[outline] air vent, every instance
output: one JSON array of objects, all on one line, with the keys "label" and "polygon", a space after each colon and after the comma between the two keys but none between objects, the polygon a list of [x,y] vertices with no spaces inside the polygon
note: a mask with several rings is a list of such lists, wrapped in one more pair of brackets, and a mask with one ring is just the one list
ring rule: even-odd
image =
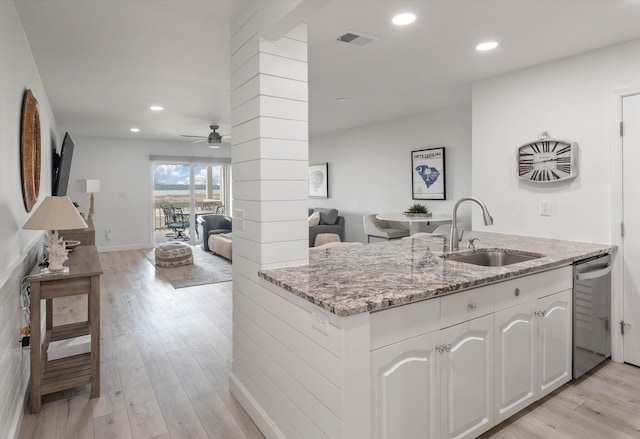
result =
[{"label": "air vent", "polygon": [[352,32],[348,32],[336,38],[337,40],[343,42],[360,46],[363,46],[375,40],[376,38],[369,36],[358,34]]}]

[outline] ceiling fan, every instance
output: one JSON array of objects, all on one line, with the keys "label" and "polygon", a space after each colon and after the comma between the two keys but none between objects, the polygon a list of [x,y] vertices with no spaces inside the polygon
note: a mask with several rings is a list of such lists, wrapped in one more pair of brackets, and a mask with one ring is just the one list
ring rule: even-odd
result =
[{"label": "ceiling fan", "polygon": [[197,140],[191,143],[201,143],[206,142],[210,148],[219,148],[222,143],[227,143],[231,140],[229,135],[222,135],[216,131],[219,129],[219,125],[210,125],[211,133],[207,136],[185,135],[181,135],[182,137],[191,138],[198,138],[203,140]]}]

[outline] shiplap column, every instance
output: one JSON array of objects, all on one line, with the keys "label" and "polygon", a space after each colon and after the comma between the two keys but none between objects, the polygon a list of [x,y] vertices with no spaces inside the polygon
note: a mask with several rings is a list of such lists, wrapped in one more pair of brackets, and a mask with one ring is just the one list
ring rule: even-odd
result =
[{"label": "shiplap column", "polygon": [[[233,242],[233,285],[234,295],[233,360],[230,389],[267,437],[304,437],[310,427],[316,436],[317,428],[295,404],[288,406],[286,402],[309,396],[301,385],[292,384],[285,397],[279,389],[283,382],[291,383],[286,367],[271,357],[275,350],[285,348],[273,339],[265,336],[268,326],[281,324],[277,318],[265,310],[274,303],[273,294],[261,284],[256,272],[264,269],[308,263],[308,127],[307,38],[306,24],[293,24],[290,14],[285,21],[277,19],[285,2],[261,2],[253,9],[249,10],[231,27],[231,59]],[[293,411],[295,421],[288,419]]]},{"label": "shiplap column", "polygon": [[232,30],[231,46],[232,58],[232,142],[233,186],[234,274],[254,278],[258,269],[307,263],[308,259],[308,226],[307,222],[308,174],[308,105],[306,24],[301,24],[279,40],[269,41],[262,36],[263,10],[248,11]]}]

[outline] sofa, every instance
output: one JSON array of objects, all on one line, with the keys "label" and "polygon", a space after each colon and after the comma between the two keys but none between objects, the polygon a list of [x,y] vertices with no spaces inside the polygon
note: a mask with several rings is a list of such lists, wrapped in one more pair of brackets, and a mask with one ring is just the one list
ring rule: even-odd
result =
[{"label": "sofa", "polygon": [[198,217],[197,221],[200,226],[202,226],[202,234],[200,235],[202,242],[202,248],[206,251],[210,251],[208,241],[210,236],[215,234],[232,233],[232,222],[231,218],[225,215],[217,214],[211,214],[209,215],[203,215]]},{"label": "sofa", "polygon": [[320,220],[318,225],[309,225],[309,247],[313,247],[315,242],[316,236],[321,233],[333,233],[338,235],[341,241],[345,242],[345,218],[338,215],[338,211],[336,209],[326,208],[309,208],[309,217],[315,212],[319,212],[320,216]]}]

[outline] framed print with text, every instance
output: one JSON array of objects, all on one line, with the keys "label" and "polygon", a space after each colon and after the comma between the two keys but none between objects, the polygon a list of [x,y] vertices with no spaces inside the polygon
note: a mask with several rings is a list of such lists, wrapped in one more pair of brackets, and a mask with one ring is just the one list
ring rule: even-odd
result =
[{"label": "framed print with text", "polygon": [[412,199],[419,200],[446,200],[445,171],[445,147],[417,150],[411,151],[412,175]]}]

